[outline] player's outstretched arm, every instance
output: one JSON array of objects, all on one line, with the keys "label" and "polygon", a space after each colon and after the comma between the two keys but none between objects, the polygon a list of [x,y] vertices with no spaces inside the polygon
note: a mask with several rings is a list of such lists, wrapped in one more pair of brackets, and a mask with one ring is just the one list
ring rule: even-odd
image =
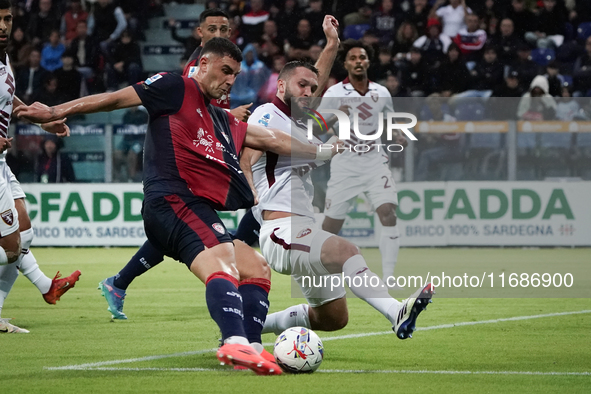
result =
[{"label": "player's outstretched arm", "polygon": [[336,18],[330,15],[326,15],[324,19],[322,27],[326,37],[327,43],[315,65],[319,72],[318,81],[318,87],[312,96],[316,97],[322,95],[329,78],[330,74],[338,49],[340,42],[338,35],[338,28],[339,24]]},{"label": "player's outstretched arm", "polygon": [[284,132],[278,129],[266,128],[250,124],[249,123],[244,143],[244,146],[263,151],[270,151],[279,155],[314,160],[327,160],[336,154],[338,149],[336,145],[331,149],[310,143],[303,143]]},{"label": "player's outstretched arm", "polygon": [[70,115],[112,111],[118,109],[126,108],[141,105],[142,103],[134,88],[130,86],[115,92],[98,94],[81,98],[53,107],[49,107],[42,103],[36,102],[29,106],[23,105],[19,106],[15,111],[15,115],[35,123],[46,123],[63,119]]},{"label": "player's outstretched arm", "polygon": [[240,166],[246,178],[253,193],[254,197],[255,205],[257,205],[259,201],[258,198],[258,193],[254,184],[254,180],[252,171],[252,167],[259,159],[262,156],[263,152],[261,151],[246,147],[242,151],[240,158]]},{"label": "player's outstretched arm", "polygon": [[[60,137],[66,137],[70,135],[70,130],[67,124],[64,122],[68,119],[65,118],[51,122],[37,125],[44,130],[50,133],[55,134]],[[22,100],[15,95],[13,99],[13,112],[16,117],[16,109],[22,106],[26,106]]]}]

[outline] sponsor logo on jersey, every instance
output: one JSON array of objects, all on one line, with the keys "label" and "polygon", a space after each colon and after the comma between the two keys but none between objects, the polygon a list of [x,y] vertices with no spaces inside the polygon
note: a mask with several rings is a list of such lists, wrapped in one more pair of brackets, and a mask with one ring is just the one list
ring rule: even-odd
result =
[{"label": "sponsor logo on jersey", "polygon": [[161,74],[157,74],[147,79],[144,83],[149,86],[150,85],[159,79],[163,78]]},{"label": "sponsor logo on jersey", "polygon": [[309,228],[308,228],[299,232],[296,238],[302,238],[310,234],[313,231]]},{"label": "sponsor logo on jersey", "polygon": [[0,216],[5,223],[10,226],[13,225],[14,221],[13,211],[10,209],[1,213],[0,212]]},{"label": "sponsor logo on jersey", "polygon": [[219,223],[214,223],[213,225],[212,223],[212,228],[217,231],[217,232],[221,234],[225,234],[225,229],[223,225]]},{"label": "sponsor logo on jersey", "polygon": [[5,67],[1,67],[3,68],[0,68],[0,76],[2,76],[6,74],[6,72],[7,72]]},{"label": "sponsor logo on jersey", "polygon": [[258,123],[264,125],[262,126],[268,127],[270,119],[271,119],[271,115],[270,113],[266,113],[262,115],[262,116],[258,121]]}]

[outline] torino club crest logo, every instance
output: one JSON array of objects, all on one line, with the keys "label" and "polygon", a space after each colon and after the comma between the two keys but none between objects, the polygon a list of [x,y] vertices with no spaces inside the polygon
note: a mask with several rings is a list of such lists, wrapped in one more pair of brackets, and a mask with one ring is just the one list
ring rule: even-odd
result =
[{"label": "torino club crest logo", "polygon": [[[394,130],[399,130],[411,140],[416,141],[417,139],[409,129],[415,127],[417,123],[417,117],[411,113],[399,112],[378,113],[377,130],[371,134],[363,134],[360,130],[359,123],[374,115],[374,114],[359,109],[363,104],[353,111],[353,120],[352,125],[348,114],[340,110],[334,109],[322,109],[318,112],[308,107],[304,107],[306,113],[310,118],[307,122],[307,138],[312,141],[313,137],[314,122],[322,130],[328,131],[329,128],[325,119],[320,112],[336,116],[338,125],[338,138],[343,141],[347,141],[346,150],[360,153],[364,153],[376,149],[379,151],[400,152],[403,150],[403,146],[395,143],[389,144],[384,144],[380,143],[385,127],[386,137],[387,141],[394,141],[396,137],[393,133]],[[332,149],[332,145],[328,144],[323,144],[320,149]],[[396,119],[409,119],[411,122],[403,123],[398,123]]]}]

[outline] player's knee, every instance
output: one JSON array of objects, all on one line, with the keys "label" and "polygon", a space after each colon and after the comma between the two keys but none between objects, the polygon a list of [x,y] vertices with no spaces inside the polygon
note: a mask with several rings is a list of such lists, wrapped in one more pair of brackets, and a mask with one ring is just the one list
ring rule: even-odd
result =
[{"label": "player's knee", "polygon": [[321,318],[317,325],[316,329],[323,331],[336,331],[345,328],[348,323],[348,313],[347,312],[336,315],[332,315]]},{"label": "player's knee", "polygon": [[396,205],[389,203],[380,206],[376,211],[380,219],[381,224],[384,226],[395,226],[397,221],[396,210]]},{"label": "player's knee", "polygon": [[263,278],[269,280],[271,280],[271,270],[265,259],[262,256],[258,255],[257,258],[257,263],[259,272],[260,270],[260,275],[258,275],[259,278]]},{"label": "player's knee", "polygon": [[340,253],[342,257],[340,258],[343,262],[356,255],[360,254],[360,251],[358,247],[352,243],[341,238],[341,241],[339,247]]},{"label": "player's knee", "polygon": [[8,263],[9,264],[16,262],[19,257],[21,252],[20,237],[18,232],[8,235],[10,236],[3,237],[0,241],[0,245],[4,250],[7,257]]}]

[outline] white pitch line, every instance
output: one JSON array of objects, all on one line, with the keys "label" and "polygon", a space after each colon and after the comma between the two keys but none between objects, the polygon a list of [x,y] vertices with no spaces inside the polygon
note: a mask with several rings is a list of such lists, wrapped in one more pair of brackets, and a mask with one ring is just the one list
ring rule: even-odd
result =
[{"label": "white pitch line", "polygon": [[[206,349],[202,350],[170,354],[150,356],[130,359],[116,360],[82,364],[57,367],[43,367],[47,370],[67,370],[96,369],[102,366],[136,362],[140,362],[167,358],[188,356],[208,353],[217,351],[217,349]],[[520,321],[540,318],[561,316],[591,313],[591,310],[584,310],[580,311],[576,311],[513,317],[470,322],[462,322],[424,327],[419,327],[414,331],[423,331],[450,328],[476,325],[497,323],[511,321]],[[381,335],[392,334],[392,331],[386,331],[344,335],[331,337],[322,338],[322,342],[336,340],[358,338]],[[263,346],[268,346],[273,345],[273,343],[264,343]]]},{"label": "white pitch line", "polygon": [[[549,372],[535,371],[478,371],[432,370],[358,370],[336,369],[325,369],[317,371],[317,373],[327,373],[358,374],[429,374],[456,375],[519,375],[542,376],[591,376],[591,372],[561,372],[553,371]],[[210,372],[231,371],[227,369],[217,368],[149,368],[128,368],[106,367],[79,367],[72,370],[97,371],[134,371],[138,372],[145,371],[168,372]]]}]

